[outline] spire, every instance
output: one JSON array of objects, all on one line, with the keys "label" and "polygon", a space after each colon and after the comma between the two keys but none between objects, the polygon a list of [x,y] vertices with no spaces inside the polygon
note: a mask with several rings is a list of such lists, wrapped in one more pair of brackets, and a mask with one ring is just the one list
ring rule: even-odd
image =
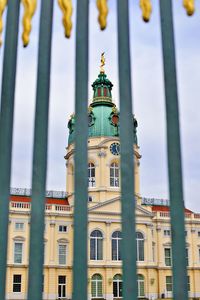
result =
[{"label": "spire", "polygon": [[93,82],[92,86],[94,91],[92,105],[96,103],[103,103],[101,102],[111,103],[111,106],[113,106],[112,99],[112,93],[111,93],[113,85],[111,81],[108,79],[104,69],[105,63],[105,53],[104,51],[101,55],[101,59],[100,72],[97,79]]}]

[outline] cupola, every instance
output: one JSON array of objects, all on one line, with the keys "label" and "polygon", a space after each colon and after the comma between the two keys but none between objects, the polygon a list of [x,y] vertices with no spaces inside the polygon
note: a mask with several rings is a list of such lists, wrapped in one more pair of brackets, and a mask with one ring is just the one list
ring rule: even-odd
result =
[{"label": "cupola", "polygon": [[[99,136],[112,137],[119,136],[120,120],[120,115],[118,110],[116,106],[112,100],[112,89],[113,85],[111,81],[108,79],[104,69],[105,61],[104,52],[101,57],[101,61],[100,72],[97,79],[93,82],[92,86],[93,90],[93,98],[88,108],[88,137],[101,137]],[[68,143],[70,144],[74,142],[75,117],[75,115],[71,115],[71,117],[68,123],[69,132],[69,136]],[[135,135],[135,143],[137,144],[136,132],[137,122],[133,116],[133,128]]]}]

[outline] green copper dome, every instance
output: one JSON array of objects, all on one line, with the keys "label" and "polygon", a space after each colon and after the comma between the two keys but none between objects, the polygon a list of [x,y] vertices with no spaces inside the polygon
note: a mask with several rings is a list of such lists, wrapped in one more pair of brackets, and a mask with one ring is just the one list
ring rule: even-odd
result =
[{"label": "green copper dome", "polygon": [[[119,112],[115,105],[112,101],[112,89],[113,85],[104,72],[100,72],[97,78],[92,85],[94,93],[93,94],[93,98],[92,102],[89,106],[88,111],[88,137],[92,137],[105,136],[110,137],[119,136],[119,129],[120,123],[119,116]],[[68,123],[69,132],[69,136],[68,143],[70,144],[74,142],[75,115],[72,115]],[[136,133],[137,122],[133,117],[133,129]],[[137,145],[136,134],[135,136],[135,142]]]}]

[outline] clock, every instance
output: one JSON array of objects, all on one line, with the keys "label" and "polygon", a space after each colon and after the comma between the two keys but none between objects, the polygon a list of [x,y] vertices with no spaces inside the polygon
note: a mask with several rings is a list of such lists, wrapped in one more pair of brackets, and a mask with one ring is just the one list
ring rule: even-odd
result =
[{"label": "clock", "polygon": [[112,143],[110,146],[110,152],[114,155],[119,155],[120,153],[120,144],[118,143]]}]

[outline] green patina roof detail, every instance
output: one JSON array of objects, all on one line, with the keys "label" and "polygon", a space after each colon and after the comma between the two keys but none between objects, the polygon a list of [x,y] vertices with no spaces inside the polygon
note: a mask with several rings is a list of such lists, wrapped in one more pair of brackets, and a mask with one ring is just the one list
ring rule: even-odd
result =
[{"label": "green patina roof detail", "polygon": [[[116,106],[112,101],[112,96],[111,91],[113,85],[107,77],[105,73],[100,73],[97,78],[92,85],[94,92],[92,103],[89,105],[88,112],[88,137],[106,136],[109,137],[119,136],[120,122],[120,116],[119,112],[116,107]],[[68,145],[74,142],[75,117],[75,115],[71,115],[69,122],[68,121],[69,134]],[[135,118],[133,118],[133,129],[135,136],[135,142],[137,145],[137,139],[136,132],[137,122]]]}]

